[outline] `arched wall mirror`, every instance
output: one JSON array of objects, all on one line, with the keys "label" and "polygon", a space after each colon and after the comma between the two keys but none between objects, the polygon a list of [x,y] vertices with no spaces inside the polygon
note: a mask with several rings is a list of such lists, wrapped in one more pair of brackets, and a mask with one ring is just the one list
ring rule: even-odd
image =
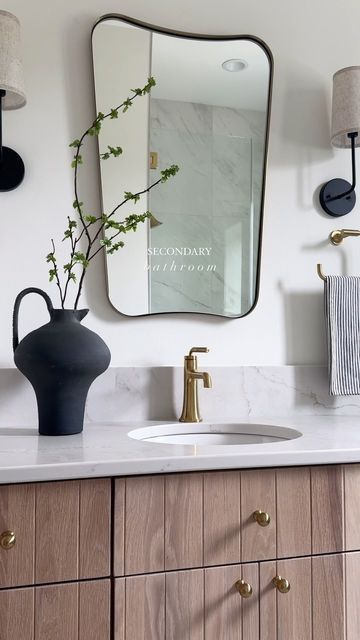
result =
[{"label": "arched wall mirror", "polygon": [[103,18],[95,25],[92,36],[95,89],[97,111],[106,112],[131,93],[131,88],[144,86],[150,75],[157,81],[150,94],[137,100],[127,112],[104,122],[99,138],[100,153],[104,153],[109,145],[119,144],[124,152],[120,158],[100,163],[102,197],[104,212],[111,211],[122,198],[125,191],[137,192],[155,182],[163,169],[175,164],[179,166],[177,175],[152,190],[125,214],[150,210],[153,215],[133,233],[124,237],[125,247],[106,258],[109,302],[121,313],[130,316],[175,312],[203,313],[236,318],[246,315],[254,308],[258,295],[261,237],[273,64],[269,47],[253,36],[202,36],[168,31],[120,16],[110,15]]}]

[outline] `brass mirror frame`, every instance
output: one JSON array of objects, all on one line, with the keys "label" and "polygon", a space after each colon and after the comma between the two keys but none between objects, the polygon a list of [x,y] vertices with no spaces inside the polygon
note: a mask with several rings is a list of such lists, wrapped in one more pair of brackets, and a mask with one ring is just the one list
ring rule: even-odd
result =
[{"label": "brass mirror frame", "polygon": [[[263,223],[267,165],[272,99],[273,80],[274,70],[274,61],[272,53],[268,45],[258,37],[249,35],[214,35],[184,32],[168,28],[150,24],[121,14],[113,13],[103,15],[97,20],[92,29],[91,34],[92,63],[94,59],[93,42],[93,32],[100,23],[110,20],[120,20],[131,25],[157,33],[178,37],[185,39],[196,39],[206,41],[217,41],[244,40],[253,42],[260,46],[268,58],[269,66],[269,81],[267,97],[267,111],[264,143],[263,174],[259,215],[260,213],[258,248],[258,253],[256,267],[256,277],[254,302],[250,308],[246,313],[235,316],[229,316],[198,311],[169,311],[149,313],[134,315],[125,314],[112,305],[109,295],[108,279],[107,274],[108,267],[105,256],[105,266],[108,300],[111,305],[119,314],[129,318],[136,318],[179,314],[190,315],[202,315],[221,318],[231,320],[243,318],[250,314],[255,308],[259,299],[262,244],[263,234]],[[92,64],[94,85],[94,100],[96,104],[95,83],[95,75],[94,64]],[[102,200],[102,192],[100,166],[99,163],[99,176],[101,195]]]}]

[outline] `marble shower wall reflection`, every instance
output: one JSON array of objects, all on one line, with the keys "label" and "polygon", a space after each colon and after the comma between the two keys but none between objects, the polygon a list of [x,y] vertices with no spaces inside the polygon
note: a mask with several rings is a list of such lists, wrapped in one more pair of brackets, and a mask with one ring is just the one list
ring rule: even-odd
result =
[{"label": "marble shower wall reflection", "polygon": [[[149,207],[153,214],[162,224],[150,230],[150,249],[189,247],[204,248],[205,255],[188,257],[151,255],[149,272],[151,312],[174,311],[194,311],[233,315],[240,315],[252,307],[255,285],[261,198],[264,143],[266,118],[264,112],[250,111],[186,102],[150,99],[150,150],[158,154],[158,168],[150,170],[150,183],[157,179],[161,170],[176,162],[181,169],[174,180],[151,192]],[[183,262],[187,267],[181,270]],[[188,270],[193,263],[194,269]]]}]

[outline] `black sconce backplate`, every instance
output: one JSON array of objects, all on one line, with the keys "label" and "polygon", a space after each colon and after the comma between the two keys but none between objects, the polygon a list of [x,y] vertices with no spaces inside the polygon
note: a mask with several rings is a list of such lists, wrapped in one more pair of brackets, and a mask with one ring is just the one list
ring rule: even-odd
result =
[{"label": "black sconce backplate", "polygon": [[23,161],[17,152],[7,147],[2,147],[2,157],[0,161],[0,191],[11,191],[21,184],[24,177],[25,170]]},{"label": "black sconce backplate", "polygon": [[347,181],[341,178],[337,178],[329,181],[322,186],[319,196],[321,205],[324,211],[329,215],[336,217],[345,215],[352,211],[356,202],[356,195],[354,190],[341,198],[337,197],[351,190],[352,185]]}]

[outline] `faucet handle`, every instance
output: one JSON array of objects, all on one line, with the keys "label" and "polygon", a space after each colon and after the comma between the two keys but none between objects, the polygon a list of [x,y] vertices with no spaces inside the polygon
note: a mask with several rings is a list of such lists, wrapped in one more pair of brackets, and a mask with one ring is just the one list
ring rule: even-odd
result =
[{"label": "faucet handle", "polygon": [[209,351],[210,350],[206,347],[192,347],[189,352],[189,357],[191,357],[193,353],[208,353]]}]

